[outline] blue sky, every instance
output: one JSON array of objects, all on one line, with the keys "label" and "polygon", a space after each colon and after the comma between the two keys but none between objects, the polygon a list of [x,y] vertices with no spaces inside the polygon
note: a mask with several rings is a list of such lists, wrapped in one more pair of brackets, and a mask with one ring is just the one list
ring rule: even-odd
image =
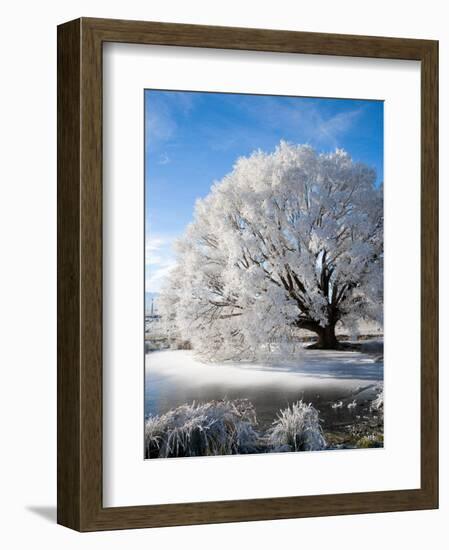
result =
[{"label": "blue sky", "polygon": [[281,139],[295,143],[308,143],[320,151],[327,152],[343,147],[355,160],[364,162],[376,169],[378,184],[383,180],[383,102],[377,101],[213,93],[145,90],[145,145],[146,227],[146,292],[158,292],[161,284],[175,262],[172,246],[175,239],[181,236],[186,226],[192,219],[196,199],[207,195],[212,183],[230,172],[237,158],[248,155],[257,148],[272,152]]}]

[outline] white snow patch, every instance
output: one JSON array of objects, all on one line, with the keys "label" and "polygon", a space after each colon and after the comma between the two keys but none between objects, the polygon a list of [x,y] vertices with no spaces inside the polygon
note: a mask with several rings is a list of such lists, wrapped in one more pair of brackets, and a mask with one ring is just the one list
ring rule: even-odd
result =
[{"label": "white snow patch", "polygon": [[240,362],[231,363],[205,363],[197,359],[192,351],[182,350],[167,350],[148,353],[146,357],[146,375],[151,377],[153,383],[157,382],[159,378],[167,379],[172,377],[178,380],[184,379],[190,384],[206,385],[211,383],[232,386],[279,384],[296,385],[303,389],[310,386],[340,386],[345,389],[363,385],[370,381],[378,381],[383,379],[383,365],[374,361],[370,356],[359,352],[312,350],[304,350],[296,362],[278,363],[277,364]]}]

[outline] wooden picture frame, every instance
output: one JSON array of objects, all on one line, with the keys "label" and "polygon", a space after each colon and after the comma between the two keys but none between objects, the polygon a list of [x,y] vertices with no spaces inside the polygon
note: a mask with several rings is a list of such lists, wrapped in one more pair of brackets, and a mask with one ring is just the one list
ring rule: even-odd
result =
[{"label": "wooden picture frame", "polygon": [[[58,515],[58,523],[80,531],[152,527],[411,510],[433,509],[438,507],[438,218],[438,42],[426,40],[372,37],[146,22],[82,18],[58,26]],[[415,60],[421,61],[421,409],[421,489],[228,501],[104,508],[102,501],[102,46],[104,42],[117,42],[357,57]]]}]

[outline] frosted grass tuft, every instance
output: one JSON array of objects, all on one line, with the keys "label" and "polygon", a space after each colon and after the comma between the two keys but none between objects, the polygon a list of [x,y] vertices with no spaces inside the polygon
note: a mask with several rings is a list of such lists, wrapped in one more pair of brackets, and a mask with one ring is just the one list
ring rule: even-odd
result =
[{"label": "frosted grass tuft", "polygon": [[297,451],[311,451],[322,450],[326,448],[326,443],[320,423],[319,413],[311,404],[307,404],[300,400],[279,413],[278,418],[274,421],[272,426],[268,431],[267,436],[268,444],[272,447],[274,452]]},{"label": "frosted grass tuft", "polygon": [[200,404],[195,403],[182,405],[160,416],[150,416],[145,422],[145,442],[147,458],[156,458],[221,455],[244,454],[257,452],[258,435],[254,427],[257,423],[254,406],[247,399],[214,401]]}]

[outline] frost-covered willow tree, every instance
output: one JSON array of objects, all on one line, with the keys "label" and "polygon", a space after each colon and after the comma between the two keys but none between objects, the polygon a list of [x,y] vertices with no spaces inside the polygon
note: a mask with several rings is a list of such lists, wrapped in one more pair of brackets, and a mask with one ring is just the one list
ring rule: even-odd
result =
[{"label": "frost-covered willow tree", "polygon": [[303,329],[314,332],[318,337],[316,346],[325,349],[339,348],[335,330],[338,321],[350,327],[362,319],[381,320],[383,279],[383,187],[375,187],[375,172],[364,164],[353,162],[346,152],[338,150],[330,154],[319,154],[310,146],[281,143],[272,154],[257,151],[247,158],[240,158],[229,175],[213,185],[210,194],[196,204],[194,219],[177,245],[178,261],[159,299],[160,311],[183,339],[189,340],[197,351],[213,359],[249,357],[269,341],[283,341]]}]

